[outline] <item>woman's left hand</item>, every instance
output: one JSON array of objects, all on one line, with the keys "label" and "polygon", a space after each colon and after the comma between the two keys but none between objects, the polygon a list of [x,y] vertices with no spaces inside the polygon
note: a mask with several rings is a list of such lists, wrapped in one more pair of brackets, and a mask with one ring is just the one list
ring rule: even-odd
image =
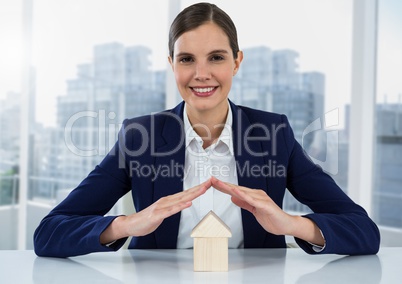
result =
[{"label": "woman's left hand", "polygon": [[285,212],[262,190],[258,190],[223,182],[213,177],[212,179],[212,186],[216,189],[224,193],[231,195],[232,202],[238,206],[252,213],[261,226],[267,231],[273,234],[280,235],[290,234],[289,229],[292,227],[293,217]]},{"label": "woman's left hand", "polygon": [[261,226],[267,231],[276,235],[291,235],[299,238],[314,244],[323,246],[325,242],[320,230],[316,224],[310,219],[299,216],[294,216],[285,212],[267,195],[265,191],[256,189],[251,189],[246,187],[223,182],[213,177],[212,176],[211,181],[214,188],[222,192],[230,195],[233,203],[242,208],[252,213]]}]

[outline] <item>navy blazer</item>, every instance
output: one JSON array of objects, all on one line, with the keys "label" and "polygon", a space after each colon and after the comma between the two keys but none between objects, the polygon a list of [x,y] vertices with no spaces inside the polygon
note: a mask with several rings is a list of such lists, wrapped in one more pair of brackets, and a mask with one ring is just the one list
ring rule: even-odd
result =
[{"label": "navy blazer", "polygon": [[[66,257],[101,251],[110,251],[119,249],[127,239],[119,240],[109,247],[100,244],[100,235],[117,216],[105,216],[117,201],[130,190],[137,211],[144,209],[162,197],[182,191],[185,153],[185,136],[182,119],[184,102],[172,109],[156,114],[125,120],[117,142],[114,147],[99,165],[57,206],[44,218],[34,233],[34,247],[37,255],[44,256]],[[281,208],[286,188],[300,202],[307,205],[314,212],[305,216],[315,222],[321,230],[326,240],[326,246],[321,253],[354,254],[373,254],[378,252],[380,240],[379,230],[363,208],[353,202],[322,169],[310,160],[294,137],[293,133],[286,116],[257,110],[235,105],[230,101],[233,115],[233,141],[239,185],[264,190]],[[132,238],[129,248],[144,249],[172,249],[176,248],[180,217],[180,212],[163,221],[155,231],[145,236]],[[252,214],[241,209],[245,248],[286,248],[285,237],[272,234],[264,230]],[[304,241],[296,238],[296,242],[308,253],[315,253],[311,245]]]}]

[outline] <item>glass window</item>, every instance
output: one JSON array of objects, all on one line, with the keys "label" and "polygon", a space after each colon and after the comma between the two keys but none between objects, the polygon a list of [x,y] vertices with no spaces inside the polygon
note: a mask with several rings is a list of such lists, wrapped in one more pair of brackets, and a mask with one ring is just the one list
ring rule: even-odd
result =
[{"label": "glass window", "polygon": [[21,57],[22,47],[21,2],[11,3],[4,1],[0,3],[0,63],[0,127],[0,206],[15,204],[17,196],[18,178],[19,142],[19,127],[20,113],[19,109],[20,99],[21,73]]},{"label": "glass window", "polygon": [[[375,179],[373,195],[373,217],[377,223],[383,227],[389,227],[402,229],[402,178],[401,174],[402,170],[402,83],[400,79],[400,70],[402,70],[402,21],[399,11],[402,11],[402,3],[397,0],[380,0],[379,4],[378,33],[377,84],[376,123],[376,142]],[[392,238],[388,237],[387,230],[384,229],[386,240],[392,244],[402,245],[400,234]]]},{"label": "glass window", "polygon": [[[165,109],[165,72],[167,64],[167,47],[168,1],[141,1],[125,0],[117,1],[35,0],[32,4],[32,60],[33,67],[31,74],[35,88],[31,95],[36,105],[30,106],[35,118],[29,123],[33,133],[29,151],[28,211],[26,248],[32,248],[32,234],[42,217],[85,177],[105,155],[114,144],[123,119]],[[16,175],[18,168],[19,103],[18,98],[21,82],[21,75],[17,74],[18,58],[22,57],[18,53],[21,25],[22,7],[11,3],[25,1],[2,1],[0,8],[0,56],[1,61],[0,72],[1,79],[0,94],[1,105],[0,136],[0,205],[14,203],[17,197],[18,179]],[[16,237],[0,242],[6,248],[16,248]],[[8,219],[15,237],[16,225],[10,218],[0,218],[1,222]]]},{"label": "glass window", "polygon": [[21,23],[22,12],[21,1],[1,1],[0,4],[0,98],[0,225],[2,229],[2,233],[0,237],[0,249],[13,249],[17,248],[16,238],[17,230],[16,224],[18,211],[16,205],[18,202],[19,174],[20,128],[20,114],[21,84],[22,76],[21,72],[22,34],[22,21]]}]

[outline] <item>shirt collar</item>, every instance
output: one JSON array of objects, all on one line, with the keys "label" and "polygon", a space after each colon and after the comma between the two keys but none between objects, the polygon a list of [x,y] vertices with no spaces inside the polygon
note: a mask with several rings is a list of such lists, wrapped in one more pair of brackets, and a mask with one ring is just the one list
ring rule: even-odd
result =
[{"label": "shirt collar", "polygon": [[[218,145],[221,142],[227,145],[231,154],[234,155],[233,141],[232,136],[232,131],[233,117],[231,107],[228,101],[228,113],[226,119],[225,125],[216,143],[214,144]],[[201,137],[194,131],[188,118],[186,104],[184,106],[183,119],[185,132],[186,142],[186,149],[193,141],[197,142],[201,147],[203,142]]]}]

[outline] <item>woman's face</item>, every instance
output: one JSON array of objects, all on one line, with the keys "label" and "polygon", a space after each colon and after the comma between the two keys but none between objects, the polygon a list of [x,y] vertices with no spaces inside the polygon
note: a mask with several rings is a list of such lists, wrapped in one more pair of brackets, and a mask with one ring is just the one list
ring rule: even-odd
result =
[{"label": "woman's face", "polygon": [[179,37],[174,45],[174,58],[169,58],[180,94],[187,105],[187,109],[189,113],[197,114],[208,113],[209,115],[227,110],[227,99],[232,83],[232,78],[237,72],[242,59],[242,53],[238,52],[238,58],[234,59],[232,50],[231,50],[228,37],[220,27],[213,23],[206,23],[193,30],[186,32]]}]

